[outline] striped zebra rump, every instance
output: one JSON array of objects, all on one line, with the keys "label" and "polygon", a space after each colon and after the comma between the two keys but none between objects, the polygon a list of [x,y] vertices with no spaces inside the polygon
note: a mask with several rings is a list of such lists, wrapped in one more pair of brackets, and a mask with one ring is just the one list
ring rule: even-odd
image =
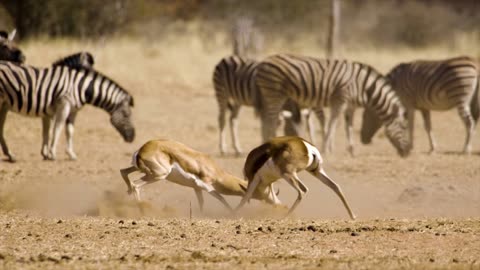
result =
[{"label": "striped zebra rump", "polygon": [[258,65],[258,62],[254,60],[242,58],[238,56],[230,56],[222,59],[215,67],[213,78],[213,82],[215,93],[219,106],[228,106],[230,109],[235,106],[253,106],[257,111],[260,106],[258,94],[255,87],[254,76],[255,70]]},{"label": "striped zebra rump", "polygon": [[387,75],[403,102],[408,107],[412,107],[417,109],[434,110],[448,110],[470,102],[476,89],[478,78],[478,62],[469,57],[457,57],[451,59],[436,61],[426,61],[422,60],[409,63],[405,63],[395,66]]},{"label": "striped zebra rump", "polygon": [[[292,99],[302,107],[316,110],[318,115],[324,107],[331,107],[331,117],[324,142],[323,151],[327,151],[327,146],[334,135],[334,128],[339,114],[347,108],[351,110],[357,106],[369,107],[377,114],[386,127],[387,135],[401,156],[407,155],[410,147],[405,131],[405,120],[403,116],[404,108],[387,79],[373,68],[365,64],[343,60],[329,60],[310,57],[280,54],[267,58],[257,67],[256,82],[258,87],[265,102],[265,112],[262,118],[262,130],[265,140],[275,135],[276,124],[274,118],[287,99]],[[353,142],[349,139],[351,147]],[[347,132],[347,137],[351,136]]]}]

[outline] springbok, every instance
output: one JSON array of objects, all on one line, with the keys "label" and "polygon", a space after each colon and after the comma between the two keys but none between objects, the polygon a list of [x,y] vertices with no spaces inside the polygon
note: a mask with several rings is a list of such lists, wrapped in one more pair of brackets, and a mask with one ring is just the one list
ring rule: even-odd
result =
[{"label": "springbok", "polygon": [[308,189],[299,178],[297,173],[303,170],[306,170],[333,190],[339,196],[352,219],[356,218],[348,204],[340,188],[325,172],[322,166],[323,161],[318,149],[308,142],[299,137],[287,136],[273,138],[251,151],[247,157],[244,168],[244,174],[248,181],[247,190],[236,210],[240,209],[252,196],[258,190],[265,190],[276,181],[281,178],[285,179],[298,193],[298,197],[289,210],[287,215],[292,213],[304,196],[308,191]]},{"label": "springbok", "polygon": [[[142,186],[162,180],[166,180],[184,186],[193,188],[195,192],[201,212],[203,208],[204,201],[202,191],[205,191],[217,199],[226,207],[231,211],[233,210],[221,194],[230,195],[244,196],[247,186],[247,181],[234,176],[221,169],[208,155],[194,150],[183,144],[172,140],[162,139],[149,141],[133,154],[132,162],[132,166],[120,170],[123,179],[127,185],[129,194],[135,192],[135,196],[137,200],[141,201],[140,190]],[[258,191],[250,194],[250,197],[276,205],[281,204],[272,188],[263,192]],[[132,182],[127,175],[137,171],[144,173],[145,175],[139,179]]]}]

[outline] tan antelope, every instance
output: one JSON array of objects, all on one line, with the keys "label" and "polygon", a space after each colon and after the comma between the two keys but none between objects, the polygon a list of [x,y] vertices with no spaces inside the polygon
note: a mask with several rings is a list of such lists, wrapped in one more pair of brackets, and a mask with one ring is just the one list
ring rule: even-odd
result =
[{"label": "tan antelope", "polygon": [[[141,200],[140,193],[140,188],[145,185],[153,183],[162,180],[166,180],[184,186],[193,188],[197,197],[200,209],[202,212],[204,201],[202,191],[205,191],[217,199],[232,212],[231,207],[221,194],[230,195],[244,196],[247,186],[247,181],[234,176],[221,169],[208,155],[194,150],[183,144],[172,140],[161,139],[148,141],[137,151],[133,155],[132,164],[133,166],[120,170],[122,177],[127,185],[129,194],[135,192],[136,200]],[[252,198],[264,201],[270,204],[281,204],[272,188],[263,193],[258,191],[250,195]],[[128,177],[128,175],[139,170],[146,175],[137,180],[132,182]]]},{"label": "tan antelope", "polygon": [[322,167],[322,158],[318,150],[310,143],[299,137],[289,136],[273,138],[251,151],[247,157],[244,168],[244,174],[248,181],[247,191],[236,210],[240,209],[252,196],[256,192],[263,190],[267,190],[274,182],[281,178],[285,179],[298,193],[298,197],[289,210],[288,214],[292,213],[309,189],[299,179],[297,173],[303,170],[306,170],[333,190],[339,196],[352,219],[355,219],[355,215],[350,208],[339,186],[327,175]]}]

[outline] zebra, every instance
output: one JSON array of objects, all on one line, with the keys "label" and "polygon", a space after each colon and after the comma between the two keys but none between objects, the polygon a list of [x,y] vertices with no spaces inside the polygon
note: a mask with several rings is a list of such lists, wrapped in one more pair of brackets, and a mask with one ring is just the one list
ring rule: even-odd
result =
[{"label": "zebra", "polygon": [[16,46],[13,42],[16,32],[16,30],[13,30],[10,34],[5,31],[1,30],[0,33],[0,60],[7,61],[15,62],[18,63],[22,63],[24,62],[26,58],[21,50],[18,48]]},{"label": "zebra", "polygon": [[[86,103],[103,109],[109,113],[111,122],[126,142],[133,142],[135,135],[135,130],[131,120],[131,109],[134,104],[134,99],[130,94],[115,82],[97,71],[80,67],[74,68],[66,66],[56,66],[48,68],[39,68],[2,61],[0,62],[0,142],[3,152],[10,162],[15,162],[15,158],[8,148],[3,135],[5,120],[9,110],[26,116],[42,118],[43,138],[41,153],[44,159],[54,160],[56,156],[56,148],[60,132],[69,115],[81,109]],[[67,153],[72,160],[76,157],[71,145],[67,145]],[[54,124],[52,138],[49,138],[48,130],[52,118],[54,118]]]},{"label": "zebra", "polygon": [[[213,75],[213,84],[216,98],[219,108],[219,113],[218,120],[220,133],[219,144],[220,151],[222,155],[226,153],[226,134],[225,130],[226,116],[228,110],[230,114],[229,122],[233,145],[236,155],[240,155],[242,152],[238,138],[238,118],[241,106],[253,106],[257,116],[262,107],[262,103],[260,93],[257,89],[255,83],[255,70],[260,62],[255,60],[234,55],[222,58],[215,67]],[[303,135],[301,130],[302,124],[302,116],[305,115],[292,100],[288,100],[286,103],[280,116],[282,120],[285,120],[285,135]],[[309,132],[312,127],[308,125]]]},{"label": "zebra", "polygon": [[[312,109],[320,118],[324,107],[331,107],[331,114],[323,144],[323,151],[327,152],[331,140],[334,136],[336,123],[338,117],[342,111],[350,110],[352,115],[355,107],[360,106],[368,107],[375,111],[385,126],[387,136],[401,157],[407,156],[410,151],[410,143],[408,139],[406,123],[404,113],[405,109],[386,78],[370,66],[362,63],[344,60],[331,60],[285,54],[279,54],[268,57],[257,66],[256,85],[260,89],[264,104],[261,116],[262,124],[262,136],[265,141],[275,136],[275,130],[278,123],[276,116],[288,98],[299,104],[303,108]],[[353,143],[351,139],[352,124],[350,121],[347,125],[347,138],[353,153]]]},{"label": "zebra", "polygon": [[[416,109],[420,110],[424,121],[424,127],[428,135],[430,146],[430,154],[436,150],[436,143],[432,131],[432,127],[430,115],[430,110],[442,111],[457,108],[459,115],[463,122],[466,128],[466,137],[463,150],[465,154],[471,153],[471,139],[474,132],[474,128],[479,118],[480,112],[480,103],[478,90],[479,78],[479,72],[478,63],[476,60],[466,56],[452,58],[443,60],[431,61],[419,60],[407,63],[403,63],[396,66],[389,72],[387,76],[401,100],[407,109],[407,113],[409,121],[409,134],[411,142],[413,143],[413,136],[414,114]],[[363,143],[370,143],[373,136],[380,126],[377,118],[371,111],[365,110],[363,117],[363,121],[361,131],[361,139]]]}]

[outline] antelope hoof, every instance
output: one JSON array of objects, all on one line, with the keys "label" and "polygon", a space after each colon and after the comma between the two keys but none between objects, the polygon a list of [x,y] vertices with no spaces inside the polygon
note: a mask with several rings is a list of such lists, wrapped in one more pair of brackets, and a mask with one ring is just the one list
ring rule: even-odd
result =
[{"label": "antelope hoof", "polygon": [[13,155],[8,155],[7,160],[5,161],[12,163],[16,163],[17,160],[16,159]]}]

